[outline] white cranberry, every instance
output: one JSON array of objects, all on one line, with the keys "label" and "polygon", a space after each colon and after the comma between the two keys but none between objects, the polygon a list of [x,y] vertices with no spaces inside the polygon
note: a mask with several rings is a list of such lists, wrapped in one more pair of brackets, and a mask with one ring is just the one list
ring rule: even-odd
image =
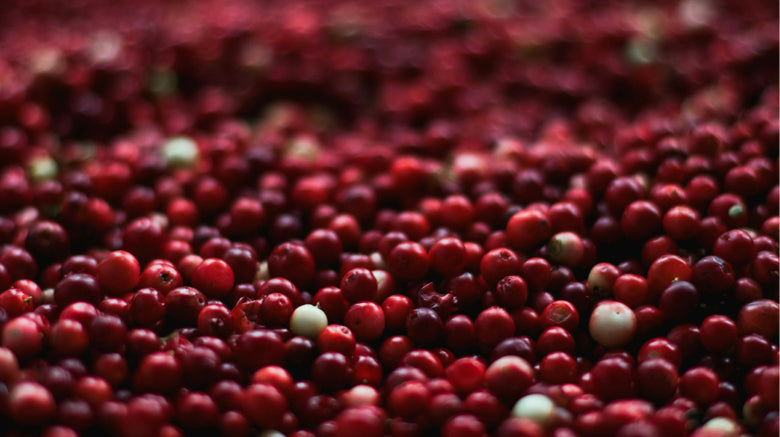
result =
[{"label": "white cranberry", "polygon": [[589,322],[589,328],[591,336],[598,343],[608,348],[619,347],[624,345],[631,341],[634,336],[637,326],[637,322],[635,314],[629,307],[622,303],[615,301],[603,301],[596,306],[591,314]]},{"label": "white cranberry", "polygon": [[189,167],[195,165],[199,158],[199,152],[198,147],[194,140],[187,137],[179,136],[168,139],[162,146],[162,156],[168,166],[175,167]]},{"label": "white cranberry", "polygon": [[541,424],[546,424],[552,419],[555,411],[555,404],[546,396],[539,394],[532,394],[523,397],[516,402],[511,413],[513,417],[530,419]]},{"label": "white cranberry", "polygon": [[319,308],[309,304],[304,304],[295,309],[290,319],[290,328],[293,334],[310,338],[315,340],[321,332],[327,327],[328,323],[326,314]]}]

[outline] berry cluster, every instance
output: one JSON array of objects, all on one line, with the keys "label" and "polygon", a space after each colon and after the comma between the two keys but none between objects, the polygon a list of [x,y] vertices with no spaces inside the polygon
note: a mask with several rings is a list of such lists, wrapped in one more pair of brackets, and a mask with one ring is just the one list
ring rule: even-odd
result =
[{"label": "berry cluster", "polygon": [[647,2],[558,0],[546,2],[491,0],[264,2],[249,0],[139,0],[128,2],[30,0],[0,2],[0,433],[9,436],[308,436],[699,437],[775,436],[780,432],[778,347],[779,129],[777,5],[766,1],[696,0]]}]

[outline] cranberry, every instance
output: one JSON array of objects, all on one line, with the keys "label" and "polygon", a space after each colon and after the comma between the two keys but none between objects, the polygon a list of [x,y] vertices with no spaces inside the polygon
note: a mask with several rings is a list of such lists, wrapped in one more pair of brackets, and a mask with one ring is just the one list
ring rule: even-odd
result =
[{"label": "cranberry", "polygon": [[402,242],[395,246],[390,252],[386,260],[390,273],[396,278],[402,280],[414,280],[422,278],[427,272],[429,268],[429,264],[427,252],[420,244],[412,242]]},{"label": "cranberry", "polygon": [[548,256],[552,262],[558,263],[567,267],[573,267],[578,265],[582,260],[585,253],[585,249],[582,241],[578,235],[571,232],[561,232],[553,236],[549,241],[546,247]]},{"label": "cranberry", "polygon": [[377,339],[382,335],[385,325],[385,320],[384,313],[378,305],[372,302],[360,302],[353,305],[348,309],[344,319],[346,324],[355,334],[355,338],[361,341],[372,341]]},{"label": "cranberry", "polygon": [[317,357],[312,364],[312,380],[320,389],[326,392],[333,392],[342,389],[348,384],[350,369],[349,362],[343,354],[336,352],[326,352]]},{"label": "cranberry", "polygon": [[139,288],[150,287],[155,289],[164,295],[174,289],[183,285],[182,277],[175,267],[164,263],[150,263],[141,273],[138,283]]},{"label": "cranberry", "polygon": [[522,265],[520,270],[522,278],[527,282],[529,291],[534,292],[538,292],[546,288],[552,279],[552,269],[549,263],[546,259],[537,257],[527,259]]},{"label": "cranberry", "polygon": [[747,264],[753,259],[754,253],[754,247],[753,240],[747,232],[739,229],[734,229],[720,235],[715,241],[713,249],[713,254],[727,261],[735,266],[742,266]]},{"label": "cranberry", "polygon": [[24,317],[17,317],[4,325],[2,331],[2,345],[10,350],[21,360],[27,360],[32,358],[38,354],[43,348],[42,334],[38,325],[34,320]]},{"label": "cranberry", "polygon": [[209,258],[202,261],[195,269],[192,274],[192,285],[208,297],[217,298],[225,296],[232,288],[234,284],[234,275],[230,266],[223,260],[213,258]]},{"label": "cranberry", "polygon": [[307,248],[301,244],[287,243],[283,243],[271,252],[268,258],[268,265],[269,273],[273,276],[279,276],[288,279],[294,284],[299,287],[307,285],[312,279],[314,275],[315,266],[313,257]]},{"label": "cranberry", "polygon": [[747,304],[740,309],[737,320],[737,325],[740,335],[751,334],[753,333],[761,335],[766,339],[772,339],[776,338],[778,331],[777,323],[779,310],[778,303],[767,299],[762,299]]},{"label": "cranberry", "polygon": [[648,290],[648,285],[646,279],[640,276],[633,274],[623,274],[616,278],[613,287],[613,294],[616,300],[623,303],[632,308],[636,308],[647,300]]},{"label": "cranberry", "polygon": [[130,318],[137,324],[141,326],[150,327],[162,321],[165,316],[165,300],[160,292],[152,288],[142,288],[135,292],[130,300],[130,304],[128,312]]},{"label": "cranberry", "polygon": [[100,298],[100,287],[98,281],[92,276],[81,273],[77,273],[65,277],[57,283],[54,289],[54,299],[58,306],[65,307],[69,304],[76,302],[85,302],[93,304],[97,304]]},{"label": "cranberry", "polygon": [[491,307],[481,312],[475,320],[474,325],[476,336],[480,344],[491,347],[497,344],[506,338],[510,337],[514,334],[515,330],[514,322],[508,313],[503,309],[499,307]]},{"label": "cranberry", "polygon": [[505,248],[500,248],[492,250],[483,256],[480,265],[480,271],[483,277],[490,287],[495,286],[497,282],[505,276],[512,275],[519,273],[522,263],[516,254],[510,250]]},{"label": "cranberry", "polygon": [[287,402],[283,395],[279,390],[272,386],[267,384],[252,384],[246,388],[243,394],[244,401],[242,404],[242,411],[251,422],[260,427],[274,429],[280,426],[283,413],[287,410]]},{"label": "cranberry", "polygon": [[692,268],[692,276],[691,280],[698,289],[711,294],[722,294],[730,290],[733,286],[735,282],[735,276],[732,268],[729,263],[718,257],[714,256],[707,256],[700,259]]},{"label": "cranberry", "polygon": [[545,214],[539,211],[527,209],[513,215],[508,222],[506,226],[506,232],[509,243],[514,247],[523,252],[528,252],[538,247],[552,235],[552,226]]},{"label": "cranberry", "polygon": [[699,302],[699,293],[696,287],[688,281],[675,281],[662,292],[658,307],[667,319],[678,321],[684,320],[690,314],[695,311]]},{"label": "cranberry", "polygon": [[281,363],[285,354],[285,347],[282,338],[275,332],[268,330],[252,330],[244,333],[239,336],[233,348],[236,363],[243,369],[253,371],[264,366],[271,365],[277,365]]},{"label": "cranberry", "polygon": [[406,329],[410,338],[416,342],[424,344],[429,344],[434,342],[441,336],[443,329],[443,324],[438,314],[430,308],[418,307],[411,311],[407,317],[406,322]]},{"label": "cranberry", "polygon": [[633,339],[637,325],[637,320],[633,311],[628,307],[620,302],[612,301],[603,301],[596,306],[591,314],[589,325],[590,334],[595,340],[606,347],[618,347],[626,344]]},{"label": "cranberry", "polygon": [[694,367],[681,375],[679,381],[681,394],[691,399],[702,406],[708,405],[715,401],[718,393],[718,378],[714,372],[703,367]]},{"label": "cranberry", "polygon": [[623,232],[629,239],[636,240],[644,240],[653,235],[662,222],[661,212],[656,205],[651,202],[643,201],[636,201],[628,205],[625,209],[622,215],[620,224]]},{"label": "cranberry", "polygon": [[619,358],[606,358],[596,363],[591,371],[592,385],[595,394],[604,401],[610,401],[616,399],[631,397],[633,393],[633,370],[630,364],[623,359]]},{"label": "cranberry", "polygon": [[662,358],[650,358],[640,363],[636,371],[636,375],[637,393],[644,398],[657,402],[664,402],[669,400],[674,394],[677,388],[678,382],[678,375],[677,370],[673,364]]},{"label": "cranberry", "polygon": [[545,329],[554,326],[560,326],[570,332],[574,332],[576,329],[579,322],[579,314],[576,308],[570,302],[563,300],[557,300],[546,305],[540,317],[542,328]]},{"label": "cranberry", "polygon": [[350,329],[345,326],[339,325],[330,325],[321,332],[317,338],[317,347],[322,352],[338,352],[343,354],[350,357],[355,349],[355,338]]},{"label": "cranberry", "polygon": [[365,268],[355,268],[348,271],[341,280],[340,287],[344,299],[351,303],[362,301],[372,301],[377,293],[378,283],[371,271]]},{"label": "cranberry", "polygon": [[455,276],[463,271],[466,263],[466,250],[464,245],[459,239],[451,237],[445,237],[433,244],[428,252],[428,256],[431,269],[442,276],[449,277]]},{"label": "cranberry", "polygon": [[165,297],[165,313],[167,318],[176,323],[187,325],[193,325],[197,323],[197,318],[200,312],[206,304],[206,297],[199,291],[191,287],[179,287],[170,291]]},{"label": "cranberry", "polygon": [[480,387],[484,382],[486,371],[485,365],[477,358],[464,357],[456,360],[445,369],[447,379],[451,382],[458,393],[462,395],[470,393]]},{"label": "cranberry", "polygon": [[48,422],[53,419],[56,412],[56,408],[55,401],[51,393],[44,387],[34,382],[22,382],[15,385],[8,395],[9,411],[15,421],[23,425],[30,425],[44,423]]}]

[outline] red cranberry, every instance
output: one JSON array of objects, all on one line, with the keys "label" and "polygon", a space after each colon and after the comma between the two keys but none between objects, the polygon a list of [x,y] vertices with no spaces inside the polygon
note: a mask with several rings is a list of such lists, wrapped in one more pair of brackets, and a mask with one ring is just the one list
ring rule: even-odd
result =
[{"label": "red cranberry", "polygon": [[491,307],[481,312],[476,319],[474,323],[475,331],[479,343],[486,346],[491,347],[497,344],[504,339],[510,337],[514,334],[515,330],[514,322],[508,313],[503,309],[499,307]]},{"label": "red cranberry", "polygon": [[718,378],[714,372],[704,367],[694,367],[681,375],[679,380],[680,388],[680,393],[684,396],[688,397],[697,403],[702,406],[706,406],[714,402],[718,393]]},{"label": "red cranberry", "polygon": [[140,277],[140,266],[138,261],[134,256],[127,252],[123,251],[114,251],[97,265],[97,277],[101,290],[106,294],[112,296],[119,296],[132,290],[138,284]]},{"label": "red cranberry", "polygon": [[268,258],[268,268],[271,276],[279,276],[288,279],[294,284],[299,287],[306,286],[313,278],[315,269],[314,260],[311,254],[302,244],[284,243],[272,251]]},{"label": "red cranberry", "polygon": [[755,333],[761,335],[766,339],[772,339],[776,337],[778,332],[778,315],[780,312],[777,302],[766,299],[762,299],[747,304],[740,309],[737,320],[737,325],[740,335],[751,334]]},{"label": "red cranberry", "polygon": [[386,260],[390,273],[396,278],[402,280],[414,280],[422,278],[427,272],[429,267],[428,255],[424,248],[417,243],[411,242],[402,242],[395,246],[390,252]]},{"label": "red cranberry", "polygon": [[449,277],[455,276],[463,271],[466,263],[466,250],[461,240],[451,237],[447,237],[438,241],[432,245],[428,253],[429,261],[431,269],[442,276]]},{"label": "red cranberry", "polygon": [[355,268],[348,271],[341,280],[340,287],[343,296],[348,302],[353,303],[361,301],[372,301],[377,292],[378,284],[376,279],[370,270],[363,268]]},{"label": "red cranberry", "polygon": [[747,264],[753,259],[754,253],[754,249],[753,240],[748,233],[740,229],[734,229],[720,235],[715,241],[713,249],[713,254],[727,261],[735,266],[742,266]]},{"label": "red cranberry", "polygon": [[326,392],[334,392],[343,388],[348,384],[350,369],[349,362],[344,355],[336,352],[326,352],[317,357],[312,364],[312,380],[320,389]]},{"label": "red cranberry", "polygon": [[202,261],[194,270],[192,276],[192,285],[208,297],[216,298],[220,298],[226,295],[233,288],[234,282],[234,275],[230,266],[223,260],[213,258],[209,258]]},{"label": "red cranberry", "polygon": [[49,391],[44,387],[34,382],[20,382],[13,387],[8,395],[9,412],[17,423],[24,425],[30,425],[44,423],[48,422],[53,419],[56,412],[55,400]]},{"label": "red cranberry", "polygon": [[63,307],[75,302],[85,302],[97,304],[100,299],[100,288],[97,280],[92,276],[81,273],[76,273],[63,278],[55,287],[54,292],[54,299],[58,306]]},{"label": "red cranberry", "polygon": [[385,320],[384,313],[379,305],[372,302],[360,302],[350,306],[344,318],[345,325],[354,333],[357,340],[368,342],[373,341],[381,337],[385,327]]},{"label": "red cranberry", "polygon": [[242,411],[250,421],[261,428],[272,429],[278,428],[281,424],[282,415],[287,409],[287,402],[283,395],[279,390],[272,386],[267,384],[252,384],[245,389],[243,396]]}]

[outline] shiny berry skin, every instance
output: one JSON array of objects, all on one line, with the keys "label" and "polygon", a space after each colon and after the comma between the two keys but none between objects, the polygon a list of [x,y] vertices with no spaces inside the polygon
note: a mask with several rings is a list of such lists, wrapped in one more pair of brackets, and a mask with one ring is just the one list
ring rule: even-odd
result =
[{"label": "shiny berry skin", "polygon": [[743,230],[739,229],[733,229],[720,235],[715,241],[713,248],[713,254],[727,261],[735,266],[742,266],[748,264],[753,258],[755,251],[753,240],[749,234]]},{"label": "shiny berry skin", "polygon": [[645,240],[654,234],[660,226],[662,222],[661,212],[656,205],[651,202],[645,201],[637,201],[628,205],[624,211],[621,218],[621,229],[628,239],[641,241]]},{"label": "shiny berry skin", "polygon": [[634,312],[628,307],[620,302],[612,301],[602,301],[596,306],[591,314],[589,322],[589,331],[594,340],[606,347],[620,347],[632,340],[636,331],[637,321]]},{"label": "shiny berry skin", "polygon": [[115,251],[110,254],[97,265],[97,279],[101,289],[106,295],[113,296],[119,296],[132,290],[138,284],[140,277],[140,265],[137,259],[130,253],[123,251]]},{"label": "shiny berry skin", "polygon": [[490,251],[483,256],[480,265],[480,271],[482,276],[491,288],[502,278],[509,275],[516,275],[520,270],[522,263],[516,254],[512,251],[506,248],[498,248]]},{"label": "shiny berry skin", "polygon": [[33,297],[16,288],[10,288],[0,293],[0,309],[4,310],[7,317],[13,318],[33,310],[34,306]]},{"label": "shiny berry skin", "polygon": [[428,252],[428,256],[431,270],[445,277],[450,277],[455,276],[463,271],[466,263],[466,249],[461,240],[451,237],[446,237],[439,240],[432,245]]},{"label": "shiny berry skin", "polygon": [[695,286],[689,282],[685,281],[677,281],[672,283],[662,292],[658,307],[661,311],[665,319],[675,321],[681,321],[686,319],[686,317],[695,311],[700,300],[700,296],[699,292]]},{"label": "shiny berry skin", "polygon": [[213,258],[209,258],[203,260],[194,270],[192,276],[192,285],[208,297],[213,298],[220,298],[228,294],[233,287],[234,283],[234,275],[230,266],[224,260]]},{"label": "shiny berry skin", "polygon": [[688,370],[680,376],[679,383],[681,394],[691,399],[698,404],[702,406],[708,405],[714,402],[717,397],[718,391],[718,378],[712,370],[702,367],[695,367]]},{"label": "shiny berry skin", "polygon": [[664,214],[662,221],[664,232],[670,237],[679,241],[696,238],[700,230],[700,217],[697,211],[687,206],[674,206]]},{"label": "shiny berry skin", "polygon": [[54,300],[57,305],[63,308],[72,303],[77,302],[87,302],[93,304],[97,304],[100,299],[100,287],[95,277],[81,273],[77,273],[68,276],[60,280],[54,289]]},{"label": "shiny berry skin", "polygon": [[576,346],[573,336],[567,331],[561,327],[555,326],[544,330],[538,338],[536,346],[539,357],[543,357],[552,352],[558,351],[562,351],[570,354],[574,354]]},{"label": "shiny berry skin", "polygon": [[712,294],[722,294],[727,292],[734,286],[735,280],[735,275],[733,269],[729,263],[722,259],[716,256],[705,256],[695,263],[692,270],[691,282],[700,290],[705,293]]},{"label": "shiny berry skin", "polygon": [[563,352],[554,352],[547,355],[540,361],[539,368],[539,379],[550,384],[562,384],[576,381],[577,375],[577,363],[573,357]]},{"label": "shiny berry skin", "polygon": [[350,368],[348,359],[343,354],[336,352],[325,352],[317,357],[314,361],[311,369],[313,382],[324,392],[333,392],[345,388],[349,380]]},{"label": "shiny berry skin", "polygon": [[616,300],[625,304],[631,308],[635,308],[639,306],[647,300],[648,286],[646,279],[638,275],[630,274],[624,274],[616,278],[613,287],[613,294]]},{"label": "shiny berry skin", "polygon": [[280,364],[284,358],[285,350],[284,343],[280,335],[270,330],[260,329],[245,332],[239,336],[234,346],[232,347],[236,361],[240,368],[250,371],[254,371],[264,366]]},{"label": "shiny berry skin", "polygon": [[395,246],[390,252],[386,260],[390,273],[396,278],[403,281],[407,281],[421,279],[427,272],[429,268],[429,264],[427,252],[420,244],[413,242],[402,242]]},{"label": "shiny berry skin", "polygon": [[345,326],[339,325],[329,325],[320,333],[316,340],[317,346],[321,353],[328,352],[338,352],[350,357],[355,349],[355,338],[350,329]]},{"label": "shiny berry skin", "polygon": [[57,409],[54,398],[50,392],[43,386],[34,382],[21,382],[13,387],[8,395],[8,404],[9,412],[12,416],[14,421],[23,425],[31,425],[35,424],[46,423],[54,418]]},{"label": "shiny berry skin", "polygon": [[528,287],[525,280],[521,277],[516,275],[508,275],[500,279],[496,285],[495,290],[495,295],[499,303],[504,307],[508,309],[512,309],[521,308],[527,300],[528,296]]},{"label": "shiny berry skin", "polygon": [[164,263],[150,263],[141,273],[138,282],[138,288],[149,287],[154,288],[164,295],[174,289],[183,285],[183,280],[181,275],[175,267]]},{"label": "shiny berry skin", "polygon": [[358,341],[369,342],[376,340],[381,336],[385,328],[385,317],[381,307],[373,302],[360,302],[350,306],[344,318],[344,324],[351,330]]},{"label": "shiny berry skin", "polygon": [[585,250],[582,241],[578,235],[571,232],[562,232],[552,236],[548,242],[546,247],[548,256],[551,261],[567,267],[573,267],[578,265],[583,258]]},{"label": "shiny berry skin", "polygon": [[395,294],[386,298],[382,304],[382,308],[385,318],[385,324],[386,328],[392,331],[397,331],[403,328],[409,314],[414,308],[414,304],[407,296]]},{"label": "shiny berry skin", "polygon": [[767,299],[761,299],[747,304],[740,309],[736,322],[740,336],[753,333],[761,335],[767,340],[776,339],[778,332],[778,320],[780,312],[780,308],[777,302]]},{"label": "shiny berry skin", "polygon": [[640,363],[637,368],[636,375],[637,392],[642,398],[657,402],[664,402],[669,400],[674,394],[677,388],[678,382],[678,375],[677,370],[673,364],[662,358],[651,358]]},{"label": "shiny berry skin", "polygon": [[515,331],[515,325],[510,315],[503,309],[499,307],[492,307],[484,310],[477,317],[474,323],[475,331],[477,339],[481,345],[491,347],[497,344],[504,339],[512,336]]},{"label": "shiny berry skin", "polygon": [[151,327],[163,320],[165,316],[165,299],[161,293],[155,289],[151,288],[142,288],[133,293],[129,303],[128,316],[136,325],[147,327]]},{"label": "shiny berry skin", "polygon": [[648,303],[657,303],[663,291],[674,281],[689,281],[691,277],[692,273],[690,265],[684,260],[676,255],[664,255],[655,260],[650,266],[647,273],[648,291],[649,292],[648,299]]},{"label": "shiny berry skin", "polygon": [[625,360],[617,357],[603,359],[597,362],[590,371],[594,393],[604,401],[609,401],[622,398],[627,398],[632,396],[634,392],[634,379],[632,365]]},{"label": "shiny berry skin", "polygon": [[506,232],[507,238],[511,246],[523,252],[527,253],[536,248],[549,239],[552,234],[552,227],[545,214],[539,211],[527,209],[516,213],[511,217],[506,226]]},{"label": "shiny berry skin", "polygon": [[615,283],[621,271],[614,265],[607,263],[599,263],[592,267],[588,275],[587,284],[588,290],[596,297],[608,296],[612,293]]},{"label": "shiny berry skin", "polygon": [[261,428],[272,429],[278,428],[281,424],[283,414],[287,409],[287,401],[282,393],[276,388],[268,384],[260,384],[251,384],[245,389],[243,394],[242,411],[252,423]]},{"label": "shiny berry skin", "polygon": [[412,310],[407,317],[405,325],[408,336],[415,342],[423,344],[429,344],[435,342],[443,334],[443,324],[441,319],[437,313],[430,308],[419,307]]},{"label": "shiny berry skin", "polygon": [[552,267],[546,259],[538,257],[533,257],[526,260],[521,267],[521,272],[520,276],[526,281],[529,291],[534,292],[542,291],[550,282],[552,278]]},{"label": "shiny berry skin", "polygon": [[363,301],[372,301],[376,295],[378,286],[377,281],[373,274],[370,270],[361,267],[349,270],[342,278],[340,284],[340,288],[343,296],[348,302],[353,303]]},{"label": "shiny berry skin", "polygon": [[737,325],[734,321],[725,316],[719,315],[714,315],[706,318],[700,325],[700,336],[702,344],[709,352],[719,354],[726,354],[732,351],[736,347],[738,339]]},{"label": "shiny berry skin", "polygon": [[43,346],[42,334],[39,327],[34,320],[24,317],[18,317],[4,324],[2,331],[2,345],[6,348],[10,349],[20,360],[26,360],[35,356],[42,350]]},{"label": "shiny berry skin", "polygon": [[470,393],[483,385],[486,373],[486,367],[479,359],[470,357],[464,357],[456,360],[448,366],[445,370],[446,377],[453,385],[457,393],[464,395]]},{"label": "shiny berry skin", "polygon": [[280,245],[272,251],[268,258],[268,269],[271,276],[277,276],[285,278],[289,280],[298,287],[302,287],[308,285],[313,278],[315,270],[315,265],[313,257],[307,248],[301,244],[287,242]]}]

